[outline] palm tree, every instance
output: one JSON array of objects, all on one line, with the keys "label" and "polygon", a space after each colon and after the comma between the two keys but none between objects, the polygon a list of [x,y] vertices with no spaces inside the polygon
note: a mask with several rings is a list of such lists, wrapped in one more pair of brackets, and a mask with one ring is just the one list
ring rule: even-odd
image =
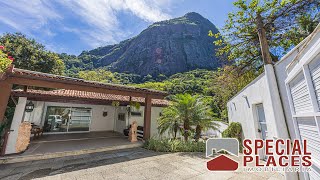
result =
[{"label": "palm tree", "polygon": [[177,112],[177,109],[172,106],[168,106],[166,109],[165,107],[161,113],[161,115],[158,120],[159,127],[158,125],[159,134],[161,135],[168,131],[169,135],[173,135],[173,138],[176,139],[178,131],[182,132],[181,131],[182,129],[180,126],[181,122]]},{"label": "palm tree", "polygon": [[163,114],[159,119],[159,129],[160,135],[167,131],[172,132],[175,139],[178,130],[181,130],[180,125],[183,124],[183,131],[184,129],[183,135],[186,142],[190,134],[191,126],[194,125],[196,126],[196,140],[200,139],[201,131],[204,129],[211,128],[216,129],[218,124],[211,122],[214,120],[212,114],[210,107],[205,103],[201,97],[197,95],[193,96],[189,94],[178,94],[172,97],[172,104],[163,110]]},{"label": "palm tree", "polygon": [[200,96],[199,98],[198,96],[197,101],[192,112],[193,112],[192,120],[192,124],[196,126],[195,131],[195,140],[198,141],[201,136],[201,132],[204,130],[213,129],[213,130],[217,130],[220,125],[217,123],[213,121],[215,121],[214,114],[211,109],[205,101]]}]

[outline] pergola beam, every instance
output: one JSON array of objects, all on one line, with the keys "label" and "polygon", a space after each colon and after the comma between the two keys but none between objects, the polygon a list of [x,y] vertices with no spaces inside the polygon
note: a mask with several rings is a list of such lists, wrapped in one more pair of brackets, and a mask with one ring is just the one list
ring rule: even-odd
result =
[{"label": "pergola beam", "polygon": [[165,95],[151,94],[153,93],[145,92],[136,92],[125,90],[118,90],[110,89],[103,87],[97,87],[88,85],[76,84],[60,82],[50,81],[37,79],[33,79],[18,77],[9,77],[4,81],[6,81],[11,84],[15,84],[19,85],[41,87],[59,89],[66,89],[82,91],[92,92],[110,94],[140,97],[145,97],[148,95],[155,99],[161,99],[165,97]]}]

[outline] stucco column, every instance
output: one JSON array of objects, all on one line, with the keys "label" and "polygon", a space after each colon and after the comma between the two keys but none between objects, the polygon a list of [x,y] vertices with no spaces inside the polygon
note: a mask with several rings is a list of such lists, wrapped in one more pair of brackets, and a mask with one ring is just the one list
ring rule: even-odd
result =
[{"label": "stucco column", "polygon": [[7,143],[5,154],[9,154],[16,153],[16,144],[18,136],[18,130],[23,118],[25,110],[25,107],[27,102],[27,98],[25,97],[19,97],[18,103],[15,109],[14,115],[12,121],[10,130],[14,130],[12,131],[10,131]]},{"label": "stucco column", "polygon": [[[272,64],[268,64],[263,68],[265,68],[265,72],[267,84],[269,100],[270,100],[271,109],[267,109],[272,112],[265,112],[272,115],[273,115],[272,122],[266,122],[268,123],[272,123],[273,131],[274,131],[271,138],[269,135],[269,138],[276,139],[278,138],[283,139],[289,139],[289,136],[283,109],[279,91],[276,77],[273,65]],[[298,176],[296,172],[285,172],[284,175],[285,175],[285,179],[290,180],[297,180]]]},{"label": "stucco column", "polygon": [[267,82],[268,94],[270,101],[272,109],[269,109],[273,112],[267,112],[265,113],[270,113],[274,116],[273,121],[275,122],[272,122],[275,128],[274,131],[275,131],[273,135],[275,137],[268,137],[271,138],[277,138],[288,139],[289,137],[285,120],[284,111],[283,109],[277,82],[275,73],[273,65],[269,64],[268,64],[266,65],[265,66],[265,71]]}]

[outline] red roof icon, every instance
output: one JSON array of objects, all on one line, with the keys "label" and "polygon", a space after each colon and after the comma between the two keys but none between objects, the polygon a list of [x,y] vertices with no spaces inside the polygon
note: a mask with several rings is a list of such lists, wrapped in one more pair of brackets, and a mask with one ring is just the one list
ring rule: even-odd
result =
[{"label": "red roof icon", "polygon": [[231,159],[224,155],[221,155],[207,162],[207,169],[211,171],[234,171],[238,169],[238,162],[235,161]]}]

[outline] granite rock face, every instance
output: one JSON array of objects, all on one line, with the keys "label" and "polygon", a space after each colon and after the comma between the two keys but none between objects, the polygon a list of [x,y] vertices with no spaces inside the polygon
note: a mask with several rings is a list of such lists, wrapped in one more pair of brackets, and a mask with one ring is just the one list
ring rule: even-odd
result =
[{"label": "granite rock face", "polygon": [[207,19],[197,13],[191,12],[181,17],[165,21],[157,22],[151,25],[137,36],[133,38],[123,41],[118,44],[102,47],[84,52],[79,56],[84,56],[95,57],[92,59],[94,68],[107,67],[113,71],[130,73],[142,75],[157,75],[161,74],[170,75],[180,72],[185,72],[199,68],[202,69],[214,69],[221,66],[222,62],[215,56],[215,50],[216,48],[213,43],[214,39],[208,36],[208,31],[212,30],[214,34],[218,32],[217,28]]}]

